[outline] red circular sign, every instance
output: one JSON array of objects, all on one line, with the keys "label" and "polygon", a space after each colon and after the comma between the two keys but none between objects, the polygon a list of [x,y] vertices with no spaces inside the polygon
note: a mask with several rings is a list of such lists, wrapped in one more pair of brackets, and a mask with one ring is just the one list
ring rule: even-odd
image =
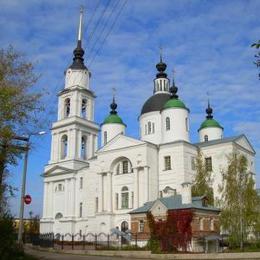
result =
[{"label": "red circular sign", "polygon": [[32,199],[30,195],[25,195],[24,198],[24,203],[28,205],[29,204],[31,203]]}]

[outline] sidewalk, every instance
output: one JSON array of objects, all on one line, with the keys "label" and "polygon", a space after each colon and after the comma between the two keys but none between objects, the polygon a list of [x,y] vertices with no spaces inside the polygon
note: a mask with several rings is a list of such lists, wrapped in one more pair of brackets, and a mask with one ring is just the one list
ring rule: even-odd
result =
[{"label": "sidewalk", "polygon": [[[115,259],[115,257],[120,257],[125,259],[123,260],[132,259],[177,259],[184,260],[195,259],[199,260],[226,259],[234,259],[238,260],[247,259],[260,259],[260,252],[244,253],[220,253],[198,254],[153,254],[149,251],[127,251],[91,250],[62,250],[44,249],[27,245],[25,247],[25,251],[29,254],[36,256],[43,257],[48,254],[48,258],[40,258],[43,259],[72,259],[72,254],[74,259]],[[50,256],[55,258],[49,258]]]}]

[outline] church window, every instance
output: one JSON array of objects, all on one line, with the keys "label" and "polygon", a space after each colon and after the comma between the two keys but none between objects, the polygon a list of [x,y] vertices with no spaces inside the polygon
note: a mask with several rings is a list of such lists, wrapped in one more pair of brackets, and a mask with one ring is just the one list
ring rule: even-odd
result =
[{"label": "church window", "polygon": [[212,171],[212,158],[211,157],[207,157],[206,159],[205,157],[205,162],[206,170],[208,171]]},{"label": "church window", "polygon": [[204,141],[207,142],[208,142],[208,135],[205,135],[204,137]]},{"label": "church window", "polygon": [[147,135],[147,125],[145,125],[145,135]]},{"label": "church window", "polygon": [[107,131],[105,131],[104,134],[104,145],[108,144],[107,143]]},{"label": "church window", "polygon": [[148,134],[151,134],[152,130],[151,122],[148,122]]},{"label": "church window", "polygon": [[67,157],[68,149],[68,140],[67,135],[63,135],[61,141],[61,159],[63,159]]},{"label": "church window", "polygon": [[187,116],[185,119],[185,123],[186,131],[189,131],[188,120]]},{"label": "church window", "polygon": [[168,117],[166,117],[166,131],[170,130],[170,118]]},{"label": "church window", "polygon": [[84,188],[83,187],[83,177],[80,177],[80,189]]},{"label": "church window", "polygon": [[82,230],[79,230],[79,236],[82,237]]},{"label": "church window", "polygon": [[139,223],[139,232],[144,232],[144,220],[140,220]]},{"label": "church window", "polygon": [[196,161],[195,157],[191,157],[191,168],[192,170],[196,170]]},{"label": "church window", "polygon": [[152,133],[156,132],[155,131],[155,125],[156,124],[152,123]]},{"label": "church window", "polygon": [[169,156],[165,156],[164,159],[164,169],[167,170],[171,170],[171,157]]},{"label": "church window", "polygon": [[55,217],[55,219],[59,219],[63,217],[62,213],[57,213]]},{"label": "church window", "polygon": [[86,159],[87,157],[87,140],[86,136],[82,136],[81,141],[81,156],[80,154],[81,159]]},{"label": "church window", "polygon": [[128,170],[128,161],[124,161],[122,162],[123,166],[123,174],[130,172]]},{"label": "church window", "polygon": [[117,192],[115,195],[115,204],[117,210],[119,207],[119,195]]},{"label": "church window", "polygon": [[82,99],[81,110],[81,115],[83,118],[87,118],[87,112],[86,114],[87,110],[87,99],[85,98]]},{"label": "church window", "polygon": [[125,186],[124,186],[121,191],[121,208],[124,209],[128,209],[129,207],[129,195],[128,188]]},{"label": "church window", "polygon": [[95,207],[97,213],[98,211],[98,197],[96,197],[95,200]]},{"label": "church window", "polygon": [[64,113],[65,117],[69,117],[70,113],[70,98],[66,98],[65,100]]},{"label": "church window", "polygon": [[132,209],[134,206],[134,192],[131,192],[131,203],[132,201],[131,205],[132,203]]},{"label": "church window", "polygon": [[79,217],[82,217],[82,213],[83,207],[82,209],[83,203],[81,201],[79,208]]}]

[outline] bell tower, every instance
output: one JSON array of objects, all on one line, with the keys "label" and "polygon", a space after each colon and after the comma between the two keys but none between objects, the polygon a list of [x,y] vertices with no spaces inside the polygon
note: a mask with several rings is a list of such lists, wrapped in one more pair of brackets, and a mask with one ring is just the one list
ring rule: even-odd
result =
[{"label": "bell tower", "polygon": [[74,169],[78,169],[86,164],[86,160],[94,156],[94,154],[97,149],[97,145],[99,126],[94,121],[94,106],[95,94],[90,88],[90,80],[91,74],[84,63],[84,51],[82,47],[83,10],[81,8],[80,14],[78,34],[76,47],[73,52],[74,57],[72,63],[65,72],[65,85],[63,90],[58,93],[58,120],[52,126],[52,137],[51,156],[49,164],[58,164],[62,163],[63,166]]}]

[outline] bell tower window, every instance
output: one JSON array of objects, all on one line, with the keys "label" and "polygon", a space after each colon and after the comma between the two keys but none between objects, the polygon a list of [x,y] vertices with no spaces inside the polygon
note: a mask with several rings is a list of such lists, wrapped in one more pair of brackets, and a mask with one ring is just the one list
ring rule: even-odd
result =
[{"label": "bell tower window", "polygon": [[208,142],[208,135],[205,135],[204,137],[204,141],[207,142]]},{"label": "bell tower window", "polygon": [[81,141],[81,159],[86,159],[87,157],[87,140],[86,136],[82,136]]},{"label": "bell tower window", "polygon": [[152,130],[151,122],[148,122],[148,134],[151,134]]},{"label": "bell tower window", "polygon": [[68,140],[67,135],[63,135],[61,141],[61,159],[63,159],[67,157],[68,149]]},{"label": "bell tower window", "polygon": [[82,99],[81,110],[81,115],[83,118],[87,118],[87,99],[85,98]]},{"label": "bell tower window", "polygon": [[64,114],[65,118],[68,117],[69,117],[70,113],[70,98],[66,98],[65,101],[64,110]]}]

